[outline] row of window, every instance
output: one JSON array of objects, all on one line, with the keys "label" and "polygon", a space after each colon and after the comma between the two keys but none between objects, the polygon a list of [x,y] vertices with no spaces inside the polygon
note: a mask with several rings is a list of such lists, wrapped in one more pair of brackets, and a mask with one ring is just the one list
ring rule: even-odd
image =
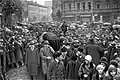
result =
[{"label": "row of window", "polygon": [[[80,10],[81,5],[83,10],[88,9],[92,9],[92,3],[91,2],[87,2],[87,7],[86,4],[84,1],[82,4],[78,3],[76,4],[77,10]],[[106,3],[106,8],[117,8],[119,6],[115,3],[111,4],[112,3]],[[97,3],[96,5],[96,9],[100,9],[100,3]],[[70,10],[72,9],[72,4],[68,4],[69,11]]]},{"label": "row of window", "polygon": [[110,4],[112,3],[107,3],[106,6],[106,8],[118,8],[118,4],[116,3]]},{"label": "row of window", "polygon": [[[86,3],[84,1],[82,4],[82,9],[85,10],[86,8]],[[92,8],[91,3],[92,2],[87,2],[88,9],[91,9]],[[80,3],[75,4],[77,5],[77,10],[81,9],[80,8]],[[73,9],[72,8],[72,4],[68,4],[69,10]]]}]

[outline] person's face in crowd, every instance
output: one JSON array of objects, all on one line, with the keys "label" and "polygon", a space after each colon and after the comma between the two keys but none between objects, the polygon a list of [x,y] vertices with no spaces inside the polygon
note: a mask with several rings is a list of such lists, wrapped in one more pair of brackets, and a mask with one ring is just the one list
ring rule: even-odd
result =
[{"label": "person's face in crowd", "polygon": [[79,57],[81,53],[79,52],[81,51],[77,51],[76,55]]},{"label": "person's face in crowd", "polygon": [[104,46],[106,42],[107,41],[103,41]]},{"label": "person's face in crowd", "polygon": [[88,65],[90,62],[87,60],[85,60],[85,63]]},{"label": "person's face in crowd", "polygon": [[75,48],[73,49],[77,51],[78,49],[79,48]]},{"label": "person's face in crowd", "polygon": [[60,61],[63,60],[63,56],[61,54],[60,57],[56,58]]},{"label": "person's face in crowd", "polygon": [[110,39],[113,39],[113,36],[111,34]]},{"label": "person's face in crowd", "polygon": [[110,75],[114,77],[115,76],[117,72],[114,70],[113,69],[110,73]]},{"label": "person's face in crowd", "polygon": [[30,46],[33,50],[35,47],[35,45],[30,45]]},{"label": "person's face in crowd", "polygon": [[67,55],[67,50],[66,52],[62,52],[62,55],[65,56]]},{"label": "person's face in crowd", "polygon": [[22,39],[23,43],[25,40],[26,39]]},{"label": "person's face in crowd", "polygon": [[66,45],[66,47],[68,50],[72,47],[70,45]]},{"label": "person's face in crowd", "polygon": [[98,70],[98,72],[100,75],[104,73],[103,72],[104,70],[102,68]]},{"label": "person's face in crowd", "polygon": [[43,40],[42,38],[39,39],[41,43]]},{"label": "person's face in crowd", "polygon": [[44,44],[45,47],[46,45],[46,47],[50,45],[46,44]]}]

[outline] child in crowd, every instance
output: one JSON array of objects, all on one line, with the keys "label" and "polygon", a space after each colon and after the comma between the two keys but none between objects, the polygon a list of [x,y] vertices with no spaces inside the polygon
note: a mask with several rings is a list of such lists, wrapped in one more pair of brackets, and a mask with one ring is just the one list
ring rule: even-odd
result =
[{"label": "child in crowd", "polygon": [[105,75],[105,79],[103,80],[120,80],[120,75],[117,74],[117,69],[114,65],[110,65],[108,69],[108,74]]},{"label": "child in crowd", "polygon": [[63,61],[61,59],[61,53],[59,52],[55,52],[53,55],[53,59],[49,64],[47,74],[47,79],[50,80],[64,80],[65,74],[65,70]]},{"label": "child in crowd", "polygon": [[99,66],[98,64],[96,68],[97,72],[93,75],[92,80],[103,80],[105,76],[105,72],[104,69],[105,69],[103,65],[101,64],[99,64]]},{"label": "child in crowd", "polygon": [[85,60],[81,65],[79,69],[78,74],[80,76],[80,80],[92,80],[92,77],[95,72],[95,65],[96,64],[92,63],[92,57],[90,55],[86,55],[85,58]]}]

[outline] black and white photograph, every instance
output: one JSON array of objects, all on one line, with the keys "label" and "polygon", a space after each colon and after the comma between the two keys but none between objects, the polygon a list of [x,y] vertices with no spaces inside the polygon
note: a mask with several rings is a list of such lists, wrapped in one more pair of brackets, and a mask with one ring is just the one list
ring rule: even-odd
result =
[{"label": "black and white photograph", "polygon": [[0,80],[120,80],[120,0],[0,0]]}]

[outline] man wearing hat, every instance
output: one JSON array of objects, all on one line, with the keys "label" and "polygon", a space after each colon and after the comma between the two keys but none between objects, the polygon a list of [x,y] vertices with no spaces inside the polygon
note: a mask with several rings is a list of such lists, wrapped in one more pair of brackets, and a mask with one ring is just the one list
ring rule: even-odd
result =
[{"label": "man wearing hat", "polygon": [[106,55],[107,59],[108,57],[108,62],[110,62],[110,61],[115,59],[118,52],[118,49],[116,47],[116,42],[114,41],[112,42],[111,43],[111,44],[108,48],[108,53]]},{"label": "man wearing hat", "polygon": [[45,77],[45,80],[47,80],[47,73],[48,65],[51,61],[53,59],[53,55],[55,51],[54,50],[49,44],[49,42],[47,40],[43,42],[44,46],[40,49],[40,53],[42,60],[42,71]]},{"label": "man wearing hat", "polygon": [[34,42],[33,40],[29,45],[29,47],[26,51],[26,56],[25,63],[27,67],[28,71],[28,73],[31,77],[32,80],[36,80],[38,73],[38,67],[40,63],[40,61],[39,50],[35,47]]},{"label": "man wearing hat", "polygon": [[86,45],[85,49],[86,53],[84,54],[89,55],[91,55],[93,59],[93,62],[95,65],[99,64],[100,57],[102,57],[101,54],[102,51],[103,53],[105,49],[101,47],[95,43],[94,38],[90,38],[92,39],[89,39],[89,43]]}]

